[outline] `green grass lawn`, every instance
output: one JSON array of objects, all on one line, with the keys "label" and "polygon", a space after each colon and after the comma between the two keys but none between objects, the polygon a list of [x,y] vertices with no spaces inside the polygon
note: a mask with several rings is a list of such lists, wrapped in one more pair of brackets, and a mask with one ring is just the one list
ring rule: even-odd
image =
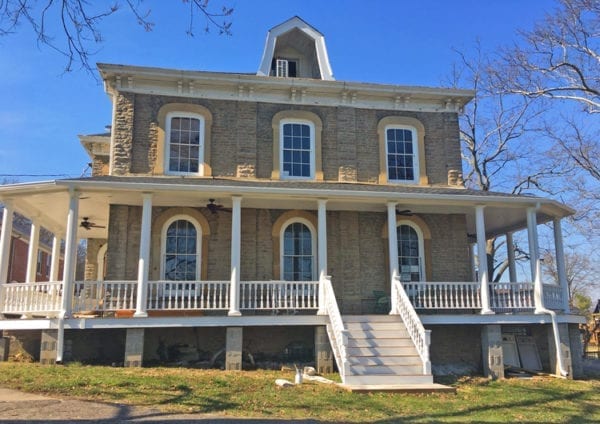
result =
[{"label": "green grass lawn", "polygon": [[451,384],[457,388],[457,394],[393,394],[389,393],[353,394],[332,385],[308,383],[288,388],[279,388],[273,382],[278,378],[286,378],[293,381],[293,372],[264,371],[232,372],[173,368],[116,368],[73,364],[65,366],[43,366],[36,364],[0,363],[0,386],[31,392],[91,400],[157,407],[165,411],[211,413],[240,417],[289,418],[311,418],[326,422],[376,422],[380,423],[403,422],[600,422],[600,380],[574,381],[547,377],[524,380],[512,379],[492,382],[482,378],[465,378]]}]

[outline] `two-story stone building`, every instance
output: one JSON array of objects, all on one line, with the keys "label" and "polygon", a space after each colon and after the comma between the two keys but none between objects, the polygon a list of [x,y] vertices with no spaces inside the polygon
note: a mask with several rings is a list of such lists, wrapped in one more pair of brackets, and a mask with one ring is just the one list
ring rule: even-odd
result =
[{"label": "two-story stone building", "polygon": [[[322,34],[296,16],[270,30],[257,74],[217,73],[103,64],[97,65],[114,108],[110,133],[80,137],[93,162],[93,177],[0,187],[0,198],[6,204],[3,227],[10,226],[13,211],[19,211],[66,240],[64,280],[24,285],[6,284],[4,258],[0,263],[1,311],[7,319],[0,321],[0,328],[13,331],[41,331],[41,360],[53,362],[73,358],[125,362],[126,366],[168,359],[165,346],[185,344],[199,355],[215,356],[224,347],[227,369],[241,369],[243,352],[261,353],[265,358],[301,346],[314,353],[320,371],[332,369],[334,357],[343,380],[348,385],[431,384],[432,372],[481,372],[493,376],[503,376],[503,336],[516,334],[535,342],[542,367],[570,376],[579,372],[579,317],[569,314],[565,279],[560,221],[574,211],[550,199],[466,190],[462,180],[458,114],[474,95],[473,91],[335,81]],[[527,230],[531,260],[531,279],[519,283],[511,249],[510,282],[490,283],[485,255],[486,239],[503,236],[511,247],[513,232]],[[561,286],[542,283],[537,240],[537,224],[553,221]],[[88,239],[86,281],[74,281],[74,256],[79,238]],[[0,240],[0,259],[6,255],[5,239]],[[23,314],[35,319],[11,319]]]}]

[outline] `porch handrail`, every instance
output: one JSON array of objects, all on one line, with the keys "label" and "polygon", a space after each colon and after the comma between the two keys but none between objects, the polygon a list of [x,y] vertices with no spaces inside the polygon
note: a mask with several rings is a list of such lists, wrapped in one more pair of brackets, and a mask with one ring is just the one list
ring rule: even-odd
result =
[{"label": "porch handrail", "polygon": [[17,314],[42,313],[55,313],[60,312],[62,305],[62,281],[53,281],[55,282],[9,283],[0,285],[0,298],[3,302],[0,306],[0,313]]},{"label": "porch handrail", "polygon": [[230,280],[202,281],[183,281],[161,280],[148,282],[147,310],[225,310],[229,309]]},{"label": "porch handrail", "polygon": [[544,304],[548,309],[555,310],[562,310],[563,306],[563,294],[562,289],[559,285],[553,284],[543,284],[543,294]]},{"label": "porch handrail", "polygon": [[73,302],[73,312],[94,311],[102,312],[106,311],[127,310],[135,310],[137,293],[137,281],[128,280],[124,281],[120,280],[111,280],[109,281],[78,281],[74,283]]},{"label": "porch handrail", "polygon": [[272,280],[270,281],[241,281],[240,286],[240,309],[267,310],[306,310],[318,308],[318,281],[298,281]]},{"label": "porch handrail", "polygon": [[437,282],[413,281],[401,283],[405,292],[415,308],[420,309],[480,309],[481,305],[480,286],[478,282]]},{"label": "porch handrail", "polygon": [[401,318],[404,323],[411,338],[421,358],[423,365],[423,375],[431,375],[431,365],[429,349],[431,341],[431,330],[425,329],[407,295],[398,276],[393,276],[392,283],[392,289],[395,293],[396,305],[392,305],[392,313],[397,313]]},{"label": "porch handrail", "polygon": [[341,314],[339,310],[332,285],[330,276],[323,276],[320,280],[325,298],[324,300],[327,313],[329,317],[333,338],[330,337],[330,341],[335,344],[333,351],[342,381],[344,381],[346,370],[347,363],[348,365],[346,347],[348,343],[348,332],[344,325]]}]

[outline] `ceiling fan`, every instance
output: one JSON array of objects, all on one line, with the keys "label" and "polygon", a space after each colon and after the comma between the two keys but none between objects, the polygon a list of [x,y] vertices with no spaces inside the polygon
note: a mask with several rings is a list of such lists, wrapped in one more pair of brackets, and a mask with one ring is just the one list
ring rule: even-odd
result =
[{"label": "ceiling fan", "polygon": [[96,223],[89,221],[89,217],[83,217],[81,223],[80,222],[80,227],[85,228],[83,229],[89,230],[93,228],[106,228],[105,226],[97,225]]},{"label": "ceiling fan", "polygon": [[218,204],[215,204],[215,199],[209,199],[209,203],[205,205],[207,206],[206,207],[211,213],[215,214],[220,211],[223,211],[231,213],[231,208],[226,208],[222,205]]},{"label": "ceiling fan", "polygon": [[413,216],[413,214],[410,209],[406,209],[404,210],[396,210],[396,214],[402,216]]}]

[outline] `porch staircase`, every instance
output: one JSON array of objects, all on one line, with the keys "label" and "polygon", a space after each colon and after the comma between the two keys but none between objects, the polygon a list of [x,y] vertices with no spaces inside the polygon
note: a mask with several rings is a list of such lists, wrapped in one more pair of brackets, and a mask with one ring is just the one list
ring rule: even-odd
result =
[{"label": "porch staircase", "polygon": [[345,383],[349,385],[389,385],[408,384],[413,385],[433,383],[433,378],[431,374],[423,374],[423,363],[405,326],[399,316],[383,315],[349,315],[342,317],[347,331],[347,344],[346,351],[347,367],[345,377]]}]

